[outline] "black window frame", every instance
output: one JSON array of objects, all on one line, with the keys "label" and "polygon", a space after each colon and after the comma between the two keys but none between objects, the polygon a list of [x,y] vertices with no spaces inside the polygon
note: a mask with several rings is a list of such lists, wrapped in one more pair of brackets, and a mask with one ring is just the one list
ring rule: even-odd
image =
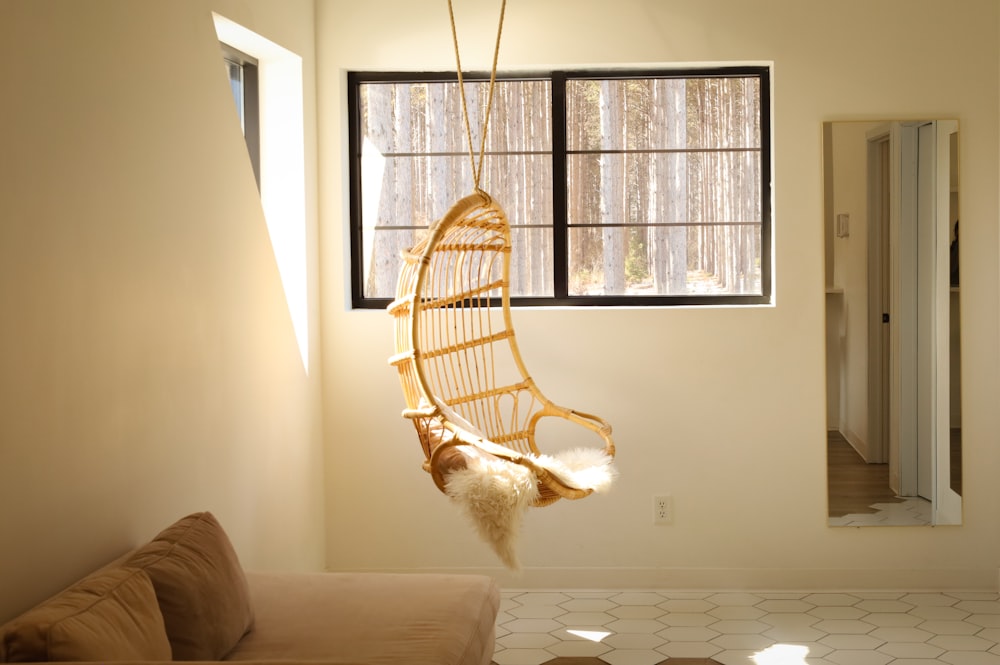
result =
[{"label": "black window frame", "polygon": [[[551,80],[552,149],[553,255],[558,258],[553,266],[553,296],[510,296],[511,307],[563,307],[568,306],[619,307],[734,306],[768,305],[773,303],[772,188],[771,70],[768,65],[728,65],[710,67],[615,69],[592,69],[519,72],[496,72],[497,80]],[[761,294],[598,295],[572,295],[568,294],[569,276],[566,163],[568,155],[566,132],[566,82],[573,79],[616,80],[643,78],[696,78],[756,77],[760,79],[761,239],[760,275]],[[361,195],[361,155],[362,145],[359,88],[364,83],[407,82],[457,82],[456,72],[372,71],[347,71],[350,257],[351,304],[353,309],[384,309],[393,299],[365,297],[364,282]],[[489,72],[462,72],[466,83],[489,81]]]}]

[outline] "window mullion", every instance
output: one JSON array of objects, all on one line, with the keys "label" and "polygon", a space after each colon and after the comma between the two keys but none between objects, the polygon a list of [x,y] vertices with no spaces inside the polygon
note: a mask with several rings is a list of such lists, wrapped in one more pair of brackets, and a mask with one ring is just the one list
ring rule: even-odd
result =
[{"label": "window mullion", "polygon": [[566,74],[562,72],[553,72],[551,78],[552,164],[553,240],[553,278],[554,298],[563,299],[568,297],[568,280],[569,263],[568,230],[567,187],[566,89]]}]

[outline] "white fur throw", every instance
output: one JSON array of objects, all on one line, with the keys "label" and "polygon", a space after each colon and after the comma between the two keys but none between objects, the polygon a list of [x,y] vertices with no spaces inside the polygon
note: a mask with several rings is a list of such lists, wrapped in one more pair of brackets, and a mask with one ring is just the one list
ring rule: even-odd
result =
[{"label": "white fur throw", "polygon": [[[477,456],[469,459],[467,468],[450,472],[446,479],[447,494],[461,506],[474,525],[480,537],[489,544],[505,566],[515,571],[520,568],[516,547],[524,514],[538,496],[537,479],[530,469],[522,465],[502,460]],[[609,488],[616,474],[611,458],[603,450],[585,449],[571,449],[553,456],[542,455],[534,458],[538,464],[570,486],[602,492]]]},{"label": "white fur throw", "polygon": [[602,449],[586,448],[575,448],[558,453],[554,456],[541,455],[535,460],[538,464],[570,486],[582,489],[590,489],[599,494],[608,490],[617,474],[611,458]]}]

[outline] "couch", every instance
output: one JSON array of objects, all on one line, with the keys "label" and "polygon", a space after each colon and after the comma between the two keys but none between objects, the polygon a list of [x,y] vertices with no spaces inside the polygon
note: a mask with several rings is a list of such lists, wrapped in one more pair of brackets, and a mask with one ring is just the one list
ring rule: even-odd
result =
[{"label": "couch", "polygon": [[224,660],[263,663],[323,663],[341,665],[489,665],[494,650],[494,626],[499,605],[499,591],[491,578],[477,575],[365,573],[293,573],[244,571],[224,530],[211,512],[199,512],[180,519],[146,544],[90,574],[49,599],[0,627],[0,662],[88,661],[163,662],[174,660],[213,662]]}]

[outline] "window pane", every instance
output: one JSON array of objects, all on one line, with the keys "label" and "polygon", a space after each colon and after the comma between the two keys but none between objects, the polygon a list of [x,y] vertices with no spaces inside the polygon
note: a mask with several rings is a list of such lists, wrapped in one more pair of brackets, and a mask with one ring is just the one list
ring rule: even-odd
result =
[{"label": "window pane", "polygon": [[[363,136],[372,141],[382,153],[457,153],[467,158],[469,147],[463,119],[458,84],[454,81],[434,81],[430,82],[369,82],[359,84]],[[489,125],[488,153],[517,151],[551,152],[551,123],[549,106],[551,82],[547,80],[498,80],[495,87],[492,112]],[[482,121],[488,99],[489,81],[466,81],[465,86],[474,149],[477,155],[482,141]]]},{"label": "window pane", "polygon": [[569,286],[571,295],[703,295],[759,294],[761,290],[760,253],[760,225],[680,225],[667,227],[579,227],[570,229],[569,240],[571,261]]},{"label": "window pane", "polygon": [[236,105],[238,114],[240,119],[241,127],[245,131],[244,120],[244,95],[243,66],[239,63],[229,59],[225,59],[225,63],[233,97]]},{"label": "window pane", "polygon": [[755,77],[742,78],[696,78],[687,80],[686,102],[687,126],[687,145],[692,148],[716,149],[761,148],[760,117],[760,79]]},{"label": "window pane", "polygon": [[571,80],[567,82],[567,199],[569,295],[634,295],[761,294],[762,204],[759,79],[752,77],[730,78],[658,78],[611,80]]},{"label": "window pane", "polygon": [[756,77],[721,78],[652,78],[615,80],[570,79],[566,85],[567,125],[567,148],[571,151],[592,151],[760,148],[760,80]]},{"label": "window pane", "polygon": [[[361,168],[361,226],[365,266],[365,297],[393,298],[399,269],[399,251],[413,245],[413,230],[424,228],[447,212],[451,205],[475,189],[457,81],[430,82],[376,82],[359,84],[362,147]],[[512,226],[542,226],[549,229],[522,233],[512,254],[512,295],[551,295],[552,179],[550,80],[501,80],[496,83],[480,185],[505,209]],[[479,156],[482,122],[489,90],[488,82],[465,83],[475,155]],[[401,233],[382,233],[382,228],[398,228]],[[541,268],[543,257],[549,267]]]}]

